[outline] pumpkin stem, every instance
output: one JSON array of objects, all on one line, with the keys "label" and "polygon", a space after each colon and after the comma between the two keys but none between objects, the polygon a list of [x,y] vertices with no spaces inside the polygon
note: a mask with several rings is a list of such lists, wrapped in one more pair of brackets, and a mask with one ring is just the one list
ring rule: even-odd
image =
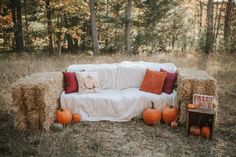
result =
[{"label": "pumpkin stem", "polygon": [[154,104],[152,100],[151,103],[151,108],[154,109],[155,109],[154,106]]},{"label": "pumpkin stem", "polygon": [[173,108],[173,105],[169,105],[170,108]]},{"label": "pumpkin stem", "polygon": [[64,111],[61,107],[60,110],[60,111]]}]

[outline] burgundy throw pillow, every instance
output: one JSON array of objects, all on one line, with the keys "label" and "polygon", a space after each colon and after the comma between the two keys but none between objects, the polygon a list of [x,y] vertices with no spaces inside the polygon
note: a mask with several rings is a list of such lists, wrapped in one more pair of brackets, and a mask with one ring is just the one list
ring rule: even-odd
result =
[{"label": "burgundy throw pillow", "polygon": [[75,73],[76,72],[63,72],[65,89],[65,93],[67,94],[71,93],[78,92],[78,84],[77,79]]},{"label": "burgundy throw pillow", "polygon": [[177,73],[172,73],[165,71],[167,70],[161,69],[161,72],[167,72],[167,76],[166,76],[163,88],[163,92],[168,93],[166,94],[171,94],[173,91],[173,89],[177,79]]}]

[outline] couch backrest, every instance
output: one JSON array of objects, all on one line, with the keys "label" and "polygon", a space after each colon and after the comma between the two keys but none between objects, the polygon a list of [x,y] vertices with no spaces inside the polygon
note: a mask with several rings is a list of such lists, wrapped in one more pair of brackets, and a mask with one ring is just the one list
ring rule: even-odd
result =
[{"label": "couch backrest", "polygon": [[148,62],[142,61],[132,62],[128,61],[124,61],[119,64],[125,65],[129,64],[130,65],[135,65],[140,66],[151,69],[151,70],[160,71],[161,68],[169,72],[173,72],[172,73],[176,72],[177,68],[176,67],[173,63],[160,63]]},{"label": "couch backrest", "polygon": [[90,64],[72,65],[67,68],[68,73],[69,72],[76,72],[87,71],[91,72],[91,71],[99,73],[98,74],[98,82],[101,89],[116,89],[116,85],[117,69],[117,63],[113,63],[115,64]]},{"label": "couch backrest", "polygon": [[147,68],[152,70],[159,71],[160,71],[161,68],[169,72],[176,72],[176,67],[174,64],[170,63],[157,63],[140,61],[136,62],[130,62],[126,61],[124,62],[120,62],[122,63],[118,64],[117,77],[117,89],[134,88],[138,88],[140,87],[145,75],[146,70]]},{"label": "couch backrest", "polygon": [[98,72],[98,79],[99,85],[101,89],[118,89],[135,88],[139,88],[142,82],[147,68],[152,69],[150,70],[160,71],[161,68],[169,72],[176,72],[176,69],[177,70],[175,65],[171,63],[157,63],[140,61],[136,62],[131,62],[125,61],[120,63],[106,64],[94,64],[72,65],[67,68],[68,73],[69,72],[79,72],[84,70],[87,71],[94,71]]}]

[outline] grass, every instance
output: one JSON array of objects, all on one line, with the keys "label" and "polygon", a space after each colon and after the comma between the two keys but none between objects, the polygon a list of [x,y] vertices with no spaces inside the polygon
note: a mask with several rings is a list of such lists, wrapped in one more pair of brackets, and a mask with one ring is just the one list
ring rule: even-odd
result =
[{"label": "grass", "polygon": [[[224,55],[218,54],[207,56],[197,53],[172,53],[149,56],[144,55],[126,56],[121,54],[101,56],[96,58],[82,54],[78,55],[47,56],[41,55],[29,55],[25,54],[20,57],[14,54],[6,55],[0,54],[0,122],[0,156],[234,156],[236,153],[236,99],[236,83],[235,79],[236,73],[236,56],[231,54]],[[152,127],[146,126],[140,118],[136,118],[129,122],[122,123],[102,122],[81,122],[77,124],[72,124],[68,126],[61,132],[41,132],[29,130],[22,132],[15,129],[12,123],[11,100],[9,93],[10,87],[12,83],[25,76],[35,72],[50,71],[63,71],[69,64],[88,63],[106,63],[119,62],[125,60],[143,60],[157,62],[171,62],[176,64],[178,68],[195,68],[205,70],[217,79],[218,83],[218,93],[220,102],[218,116],[218,126],[215,131],[215,136],[211,142],[200,137],[187,137],[185,133],[185,128],[179,127],[176,129],[172,129],[168,126],[164,124],[157,125]]]}]

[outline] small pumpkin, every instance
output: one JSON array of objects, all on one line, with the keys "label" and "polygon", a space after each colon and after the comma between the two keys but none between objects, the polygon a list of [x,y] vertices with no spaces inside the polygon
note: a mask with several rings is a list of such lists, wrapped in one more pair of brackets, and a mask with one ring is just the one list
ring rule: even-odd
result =
[{"label": "small pumpkin", "polygon": [[158,111],[160,110],[154,108],[154,105],[152,101],[151,104],[152,102],[152,107],[150,108],[145,109],[143,113],[143,118],[144,122],[148,125],[153,125],[157,123],[160,123],[161,117],[161,111]]},{"label": "small pumpkin", "polygon": [[207,139],[209,139],[211,135],[211,131],[210,127],[207,126],[203,126],[201,129],[200,134],[201,132],[201,136]]},{"label": "small pumpkin", "polygon": [[62,109],[62,108],[56,111],[56,120],[58,123],[65,124],[69,124],[70,123],[72,119],[72,115],[69,109]]},{"label": "small pumpkin", "polygon": [[171,122],[176,120],[178,115],[178,109],[172,105],[168,105],[163,109],[162,114],[162,118],[163,120],[166,124],[170,124]]},{"label": "small pumpkin", "polygon": [[75,112],[72,116],[73,122],[80,122],[80,115],[76,113]]},{"label": "small pumpkin", "polygon": [[170,125],[171,127],[175,129],[176,128],[178,127],[178,123],[176,121],[172,121]]},{"label": "small pumpkin", "polygon": [[187,108],[188,106],[188,109],[195,109],[196,107],[196,105],[194,104],[188,104]]},{"label": "small pumpkin", "polygon": [[191,126],[189,132],[190,130],[190,134],[195,136],[199,136],[200,134],[200,128],[197,126]]}]

